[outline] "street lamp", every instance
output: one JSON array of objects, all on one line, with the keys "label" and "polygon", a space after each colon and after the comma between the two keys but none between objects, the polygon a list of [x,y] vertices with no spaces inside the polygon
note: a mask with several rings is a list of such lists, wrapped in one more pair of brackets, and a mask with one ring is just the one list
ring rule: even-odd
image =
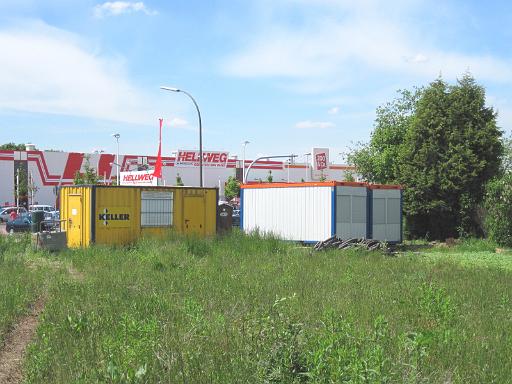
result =
[{"label": "street lamp", "polygon": [[306,158],[306,181],[309,181],[309,156],[311,156],[311,153],[305,153],[304,155]]},{"label": "street lamp", "polygon": [[289,155],[285,155],[269,156],[265,156],[259,157],[252,161],[245,173],[245,178],[247,181],[249,172],[253,165],[258,161],[264,159],[283,158],[289,158],[290,160],[296,157],[297,157],[297,155],[291,154]]},{"label": "street lamp", "polygon": [[119,141],[120,135],[119,133],[115,133],[115,134],[110,135],[115,138],[117,142],[117,153],[116,157],[117,173],[117,185],[120,185],[120,175],[119,156]]},{"label": "street lamp", "polygon": [[203,187],[203,163],[202,140],[202,127],[201,116],[199,108],[195,100],[192,96],[192,95],[185,91],[177,88],[164,86],[160,86],[160,89],[173,92],[180,92],[185,94],[191,99],[195,106],[198,114],[199,124],[199,155],[200,177],[200,187]]},{"label": "street lamp", "polygon": [[243,168],[242,181],[244,185],[245,183],[245,158],[246,160],[245,153],[246,145],[250,143],[249,141],[244,141],[243,143],[242,141],[243,149]]}]

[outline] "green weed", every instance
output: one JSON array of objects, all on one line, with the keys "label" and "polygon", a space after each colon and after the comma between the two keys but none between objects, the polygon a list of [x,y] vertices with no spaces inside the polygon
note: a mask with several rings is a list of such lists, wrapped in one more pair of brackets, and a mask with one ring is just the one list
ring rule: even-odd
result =
[{"label": "green weed", "polygon": [[[84,383],[99,382],[122,383],[321,383],[336,382],[359,383],[506,383],[512,370],[512,313],[509,305],[512,288],[511,270],[493,267],[488,245],[471,244],[462,251],[455,247],[449,252],[435,250],[391,258],[377,253],[332,251],[317,253],[264,234],[245,235],[236,230],[232,235],[213,239],[184,238],[171,233],[168,239],[156,240],[145,239],[128,248],[94,246],[86,250],[71,250],[54,257],[64,265],[70,264],[86,277],[82,280],[73,280],[63,275],[47,277],[48,301],[34,344],[30,347],[25,364],[26,383]],[[477,258],[480,264],[464,264],[459,260]],[[488,254],[489,261],[482,261],[481,252]],[[21,272],[28,267],[22,263],[17,265]]]}]

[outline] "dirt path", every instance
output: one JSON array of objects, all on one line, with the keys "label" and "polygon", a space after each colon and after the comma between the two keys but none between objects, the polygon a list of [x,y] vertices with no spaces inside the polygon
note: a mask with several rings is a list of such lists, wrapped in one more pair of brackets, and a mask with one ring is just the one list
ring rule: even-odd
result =
[{"label": "dirt path", "polygon": [[27,346],[34,336],[39,320],[39,315],[43,312],[45,301],[45,297],[40,297],[32,306],[31,313],[21,318],[17,323],[12,331],[7,334],[4,347],[0,349],[0,383],[5,384],[16,384],[21,382],[23,378],[22,365],[24,354]]},{"label": "dirt path", "polygon": [[[42,295],[36,302],[32,304],[30,313],[19,319],[12,331],[6,335],[4,346],[0,346],[0,384],[17,384],[22,382],[23,378],[22,364],[27,346],[32,341],[39,323],[39,317],[44,309],[46,298]],[[83,273],[74,269],[71,265],[67,265],[67,271],[71,279],[77,281],[82,282],[85,277]],[[53,266],[57,269],[61,267],[61,263],[53,262]],[[37,264],[32,263],[28,267],[37,268]]]}]

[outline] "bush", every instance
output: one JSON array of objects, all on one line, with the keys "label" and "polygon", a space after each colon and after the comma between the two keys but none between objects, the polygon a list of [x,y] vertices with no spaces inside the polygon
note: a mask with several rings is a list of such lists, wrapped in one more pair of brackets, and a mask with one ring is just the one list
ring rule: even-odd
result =
[{"label": "bush", "polygon": [[503,177],[495,179],[488,183],[486,191],[485,202],[485,207],[487,211],[485,222],[486,229],[490,238],[501,245],[508,246],[512,246],[512,173],[506,173]]}]

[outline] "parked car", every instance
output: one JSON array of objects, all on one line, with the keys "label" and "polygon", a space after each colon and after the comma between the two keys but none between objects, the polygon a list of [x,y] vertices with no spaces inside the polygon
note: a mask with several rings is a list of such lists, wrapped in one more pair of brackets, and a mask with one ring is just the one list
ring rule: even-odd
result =
[{"label": "parked car", "polygon": [[232,226],[240,226],[240,211],[239,209],[235,209],[233,210],[232,219]]},{"label": "parked car", "polygon": [[59,211],[55,211],[51,212],[45,212],[44,220],[42,225],[41,228],[42,230],[51,231],[60,229],[60,215]]},{"label": "parked car", "polygon": [[30,212],[35,211],[44,211],[45,213],[50,212],[54,212],[55,210],[55,208],[49,205],[37,204],[35,205],[31,205],[29,206],[29,210]]},{"label": "parked car", "polygon": [[6,227],[6,231],[9,232],[28,232],[31,230],[31,226],[32,222],[30,214],[26,213],[23,213],[19,215],[16,219],[7,221]]},{"label": "parked car", "polygon": [[27,213],[27,210],[23,207],[5,207],[0,210],[0,222],[6,222],[10,220],[10,216],[13,211],[16,211],[17,215],[19,215]]}]

